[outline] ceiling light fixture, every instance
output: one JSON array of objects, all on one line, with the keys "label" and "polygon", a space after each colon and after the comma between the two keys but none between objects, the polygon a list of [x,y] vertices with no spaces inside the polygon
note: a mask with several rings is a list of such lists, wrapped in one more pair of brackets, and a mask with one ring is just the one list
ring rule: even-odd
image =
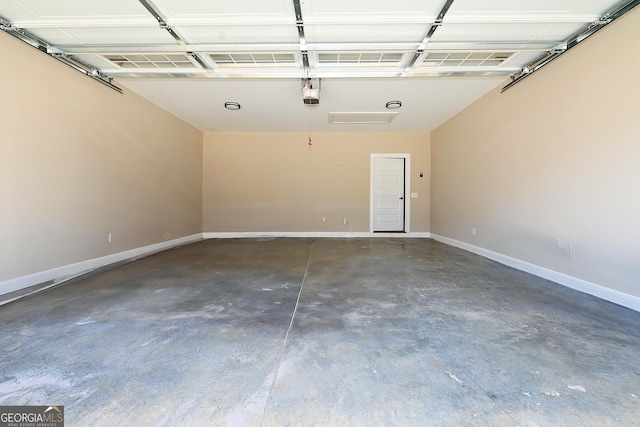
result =
[{"label": "ceiling light fixture", "polygon": [[398,109],[402,106],[402,102],[397,100],[393,100],[395,101],[390,101],[386,103],[386,108],[389,109]]},{"label": "ceiling light fixture", "polygon": [[226,109],[236,111],[236,110],[240,110],[241,106],[239,103],[235,102],[225,102],[224,106],[225,106]]}]

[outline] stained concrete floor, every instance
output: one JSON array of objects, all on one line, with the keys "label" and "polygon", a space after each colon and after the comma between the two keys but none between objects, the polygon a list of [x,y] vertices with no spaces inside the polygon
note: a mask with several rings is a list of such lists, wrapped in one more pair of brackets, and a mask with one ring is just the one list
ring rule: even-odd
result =
[{"label": "stained concrete floor", "polygon": [[65,405],[66,426],[571,426],[640,426],[640,314],[431,240],[375,239],[271,239],[209,240],[163,252],[103,273],[0,307],[0,405]]}]

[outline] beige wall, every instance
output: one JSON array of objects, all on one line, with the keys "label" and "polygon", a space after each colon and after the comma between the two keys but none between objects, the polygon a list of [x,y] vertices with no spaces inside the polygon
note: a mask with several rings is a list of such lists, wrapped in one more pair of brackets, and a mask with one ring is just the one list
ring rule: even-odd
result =
[{"label": "beige wall", "polygon": [[[429,224],[429,169],[430,135],[426,133],[398,133],[384,132],[370,133],[342,132],[313,134],[313,146],[310,150],[307,144],[308,133],[205,133],[204,153],[203,222],[204,232],[370,232],[370,158],[372,153],[411,153],[411,192],[418,192],[418,199],[411,199],[411,232],[427,232]],[[424,172],[423,179],[418,176],[420,171]],[[345,217],[350,223],[344,224]]]},{"label": "beige wall", "polygon": [[[465,242],[636,296],[640,296],[640,92],[638,42],[640,38],[640,10],[636,10],[504,93],[494,90],[432,133],[432,189],[431,232]],[[557,247],[557,237],[573,243],[572,257]],[[478,235],[472,237],[471,230],[475,226]]]},{"label": "beige wall", "polygon": [[[201,232],[201,195],[202,133],[129,91],[121,95],[2,32],[0,42],[3,59],[0,63],[0,83],[2,95],[0,106],[0,281]],[[114,241],[108,244],[109,231]]]}]

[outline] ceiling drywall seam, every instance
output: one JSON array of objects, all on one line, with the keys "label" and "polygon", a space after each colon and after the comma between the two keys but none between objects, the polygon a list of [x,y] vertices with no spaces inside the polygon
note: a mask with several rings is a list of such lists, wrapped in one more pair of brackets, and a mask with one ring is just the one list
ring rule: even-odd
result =
[{"label": "ceiling drywall seam", "polygon": [[35,48],[45,53],[51,57],[95,80],[120,93],[123,93],[123,90],[112,83],[112,78],[103,75],[100,71],[86,63],[66,54],[56,50],[43,40],[26,30],[16,27],[8,20],[0,16],[0,29]]},{"label": "ceiling drywall seam", "polygon": [[585,40],[603,28],[627,13],[640,4],[640,0],[627,0],[618,4],[596,20],[592,22],[558,46],[548,52],[542,57],[524,67],[517,73],[511,77],[512,81],[502,88],[501,92],[505,91],[548,64],[569,50]]}]

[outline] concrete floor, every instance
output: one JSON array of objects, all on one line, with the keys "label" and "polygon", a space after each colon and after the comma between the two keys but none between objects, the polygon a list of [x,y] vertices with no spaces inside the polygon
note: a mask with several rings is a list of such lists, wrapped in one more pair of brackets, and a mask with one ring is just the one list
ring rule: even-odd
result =
[{"label": "concrete floor", "polygon": [[640,314],[431,240],[429,239],[270,239],[210,240],[178,248],[0,307],[0,405],[65,405],[66,426],[261,426],[623,426],[640,425]]}]

